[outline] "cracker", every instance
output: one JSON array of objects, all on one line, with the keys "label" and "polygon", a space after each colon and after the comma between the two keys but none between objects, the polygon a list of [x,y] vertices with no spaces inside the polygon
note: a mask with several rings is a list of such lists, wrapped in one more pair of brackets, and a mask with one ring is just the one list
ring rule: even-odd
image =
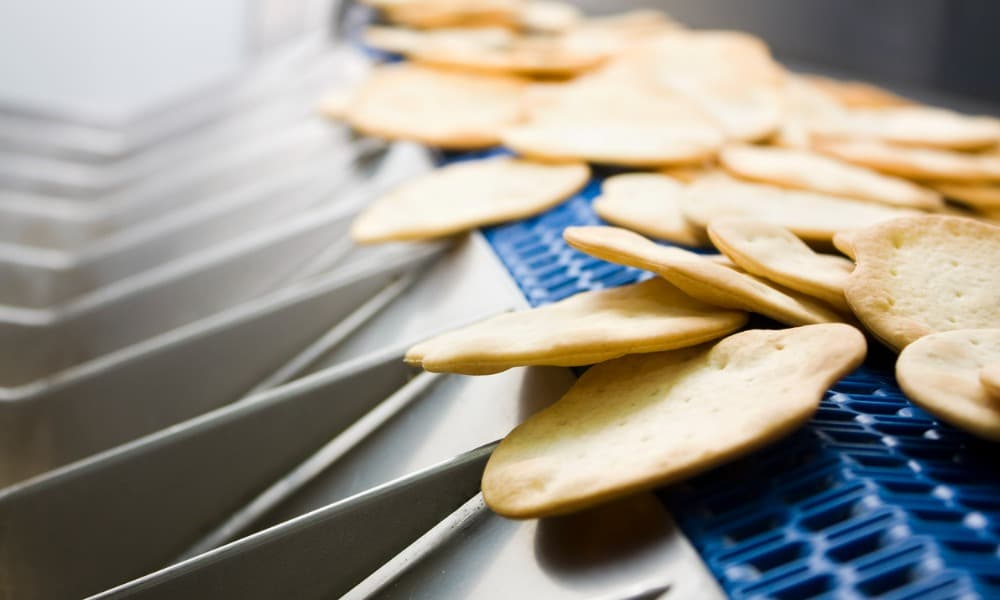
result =
[{"label": "cracker", "polygon": [[1000,153],[976,154],[919,148],[911,148],[867,140],[855,141],[818,141],[813,146],[820,152],[851,163],[871,168],[884,173],[915,179],[960,182],[1000,182]]},{"label": "cracker", "polygon": [[871,84],[858,81],[840,80],[814,75],[798,75],[804,80],[829,96],[845,107],[850,108],[888,108],[914,105],[914,102],[896,94]]},{"label": "cracker", "polygon": [[711,89],[721,86],[725,88],[738,84],[781,84],[785,77],[785,71],[772,57],[767,46],[762,40],[746,33],[734,31],[699,31],[679,30],[660,35],[647,47],[648,62],[654,68],[653,77],[658,84],[671,88],[680,83],[696,84]]},{"label": "cracker", "polygon": [[987,394],[995,405],[1000,404],[1000,358],[996,361],[986,365],[980,371],[979,376],[980,382]]},{"label": "cracker", "polygon": [[654,278],[644,282],[606,290],[580,293],[568,299],[535,309],[503,314],[418,344],[407,352],[405,360],[429,370],[470,374],[491,374],[517,366],[536,365],[576,366],[592,364],[629,354],[652,352],[695,345],[724,336],[742,327],[746,320],[746,313],[715,308],[688,297],[665,281]]},{"label": "cracker", "polygon": [[654,272],[693,297],[712,305],[758,313],[791,326],[807,324],[844,321],[843,317],[821,302],[789,290],[782,290],[761,279],[724,266],[697,254],[677,248],[660,246],[633,232],[613,227],[571,227],[564,230],[564,239],[574,248],[601,259]]},{"label": "cracker", "polygon": [[409,181],[381,197],[356,218],[351,229],[352,238],[359,243],[430,239],[454,234],[485,225],[523,218],[539,213],[561,202],[584,186],[589,177],[589,169],[582,164],[550,165],[503,157],[455,163]]},{"label": "cracker", "polygon": [[365,30],[363,38],[367,45],[384,51],[407,55],[417,52],[421,47],[429,45],[445,45],[449,47],[464,50],[472,48],[510,44],[515,36],[510,30],[496,27],[462,28],[448,28],[425,31],[392,26],[370,26]]},{"label": "cracker", "polygon": [[570,161],[577,160],[600,164],[634,167],[653,167],[697,163],[713,156],[724,140],[716,130],[705,127],[683,127],[667,124],[632,122],[620,122],[610,119],[606,122],[579,123],[543,123],[520,126],[506,130],[502,136],[502,143],[521,155],[548,161]]},{"label": "cracker", "polygon": [[339,89],[327,92],[321,100],[318,109],[325,116],[332,119],[342,120],[346,119],[347,113],[353,100],[353,91],[348,89]]},{"label": "cracker", "polygon": [[552,0],[531,0],[524,5],[519,14],[519,25],[529,31],[545,33],[563,33],[579,25],[583,20],[583,14],[578,7],[567,2]]},{"label": "cracker", "polygon": [[729,146],[720,153],[719,160],[723,167],[735,176],[778,186],[811,191],[902,207],[930,210],[940,209],[944,202],[938,193],[903,179],[897,178],[808,151],[773,147],[739,146]]},{"label": "cracker", "polygon": [[608,52],[599,48],[585,48],[575,44],[567,44],[561,37],[521,36],[508,38],[504,43],[470,44],[463,40],[431,39],[415,48],[408,54],[414,60],[439,67],[465,69],[472,71],[542,77],[571,77],[596,67],[609,56]]},{"label": "cracker", "polygon": [[701,246],[707,243],[705,231],[689,224],[680,212],[677,198],[683,191],[683,184],[667,176],[649,173],[631,173],[609,177],[602,183],[602,193],[593,203],[594,210],[603,220],[638,232],[648,236],[688,246]]},{"label": "cracker", "polygon": [[910,400],[945,421],[986,439],[1000,441],[1000,402],[990,394],[979,377],[983,368],[1000,360],[1000,329],[961,329],[927,335],[907,346],[900,355],[896,364],[896,376],[901,388]]},{"label": "cracker", "polygon": [[516,25],[523,4],[523,0],[366,0],[365,3],[379,8],[390,22],[417,28],[471,27],[484,26],[503,26],[512,27]]},{"label": "cracker", "polygon": [[780,226],[747,219],[718,219],[709,224],[708,233],[715,246],[746,271],[791,289],[819,299],[844,312],[850,311],[844,295],[844,286],[854,267],[852,262],[842,257],[816,253],[792,233]]},{"label": "cracker", "polygon": [[678,29],[679,25],[662,12],[654,10],[633,10],[613,15],[587,18],[577,26],[565,33],[565,43],[570,46],[600,50],[612,54],[624,52],[639,43],[663,32]]},{"label": "cracker", "polygon": [[809,148],[812,142],[807,124],[817,119],[837,118],[845,108],[834,98],[807,79],[797,75],[793,75],[786,78],[782,91],[784,102],[784,117],[779,131],[773,140],[778,146],[793,148]]},{"label": "cracker", "polygon": [[733,335],[716,344],[667,352],[626,357],[591,367],[561,399],[515,428],[494,451],[483,474],[482,489],[486,503],[497,513],[511,518],[535,518],[572,512],[633,493],[681,481],[743,456],[787,436],[810,420],[827,388],[862,362],[866,349],[864,337],[854,328],[839,323],[780,330],[752,330]]},{"label": "cracker", "polygon": [[855,314],[874,335],[898,351],[919,338],[936,332],[962,329],[995,327],[1000,320],[1000,228],[976,220],[940,215],[927,215],[894,220],[836,237],[837,246],[853,256],[857,264],[845,287],[845,295]]},{"label": "cracker", "polygon": [[974,117],[943,109],[921,106],[892,108],[847,110],[835,119],[822,119],[808,123],[812,133],[828,138],[871,139],[900,145],[955,150],[977,150],[995,146],[1000,140],[1000,121],[990,117]]},{"label": "cracker", "polygon": [[646,48],[644,58],[649,78],[665,90],[683,95],[713,119],[731,140],[758,141],[769,137],[778,130],[783,112],[779,86],[784,76],[783,70],[771,57],[766,45],[758,39],[743,33],[720,31],[682,31],[660,36]]},{"label": "cracker", "polygon": [[489,147],[498,143],[502,129],[519,121],[522,116],[520,100],[526,81],[518,78],[446,71],[406,64],[380,66],[373,71],[370,78],[357,89],[346,111],[346,120],[351,126],[365,134],[392,139],[412,140],[438,147],[460,149]]},{"label": "cracker", "polygon": [[977,210],[990,212],[1000,210],[1000,183],[937,183],[930,186],[949,198],[971,207]]},{"label": "cracker", "polygon": [[731,178],[714,175],[699,179],[692,183],[681,198],[681,209],[685,217],[696,225],[706,227],[714,219],[728,217],[744,217],[776,224],[786,228],[807,241],[828,243],[837,232],[863,227],[882,221],[917,213],[911,210],[853,200],[831,195],[739,181]]}]

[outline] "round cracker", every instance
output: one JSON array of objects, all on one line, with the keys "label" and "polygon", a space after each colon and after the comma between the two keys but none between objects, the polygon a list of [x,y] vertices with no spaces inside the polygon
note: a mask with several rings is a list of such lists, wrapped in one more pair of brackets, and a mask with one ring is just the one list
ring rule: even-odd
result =
[{"label": "round cracker", "polygon": [[852,262],[842,257],[817,253],[788,230],[777,225],[746,219],[718,219],[710,223],[708,233],[715,246],[738,265],[750,273],[764,278],[791,289],[819,299],[844,312],[851,311],[844,295],[844,286],[854,267]]},{"label": "round cracker", "polygon": [[871,168],[884,173],[915,179],[960,182],[1000,181],[1000,154],[975,154],[898,146],[870,140],[848,141],[841,142],[824,140],[814,143],[814,148],[820,152],[851,163]]},{"label": "round cracker", "polygon": [[653,77],[656,82],[669,88],[679,84],[695,84],[707,86],[732,86],[737,83],[750,84],[768,83],[781,84],[785,77],[785,71],[772,57],[766,44],[760,39],[744,32],[701,30],[679,30],[660,35],[646,47],[649,64],[654,67]]},{"label": "round cracker", "polygon": [[980,211],[1000,211],[1000,183],[937,183],[930,186],[949,198]]},{"label": "round cracker", "polygon": [[544,33],[563,33],[579,25],[583,20],[583,13],[579,8],[570,3],[556,0],[531,0],[524,5],[519,14],[519,25],[525,30]]},{"label": "round cracker", "polygon": [[780,225],[809,242],[829,242],[837,232],[847,231],[883,221],[917,213],[911,210],[864,202],[831,195],[739,181],[728,177],[714,175],[710,177],[699,179],[692,183],[681,198],[681,209],[686,218],[697,225],[707,227],[712,220],[725,217],[744,217]]},{"label": "round cracker", "polygon": [[568,123],[541,123],[519,126],[506,130],[502,136],[502,143],[521,155],[548,161],[584,161],[599,164],[644,168],[698,163],[713,156],[722,144],[723,138],[718,131],[705,127],[679,127],[669,124],[633,122],[599,121],[594,122]]},{"label": "round cracker", "polygon": [[707,242],[707,237],[704,230],[692,226],[681,214],[677,199],[684,187],[682,183],[668,176],[650,173],[630,173],[609,177],[603,182],[601,195],[594,201],[593,208],[600,217],[607,222],[633,230],[648,236],[688,246],[704,246]]},{"label": "round cracker", "polygon": [[523,37],[512,37],[503,43],[481,44],[470,44],[460,41],[441,39],[431,40],[414,48],[408,55],[419,62],[442,67],[464,69],[479,72],[510,74],[539,77],[571,77],[596,67],[608,57],[608,53],[600,49],[589,49],[567,44],[559,37]]},{"label": "round cracker", "polygon": [[907,346],[900,355],[896,364],[896,377],[904,393],[915,403],[945,421],[986,439],[1000,441],[1000,403],[988,391],[979,377],[983,368],[1000,360],[1000,329],[961,329],[927,335]]},{"label": "round cracker", "polygon": [[724,336],[742,327],[746,320],[746,313],[716,308],[688,297],[665,281],[654,278],[644,282],[611,289],[582,293],[565,300],[535,309],[503,314],[418,344],[407,352],[405,360],[431,371],[471,374],[491,374],[517,366],[536,365],[574,366],[587,365],[630,354],[652,352],[695,345]]},{"label": "round cracker", "polygon": [[365,134],[392,139],[412,140],[438,147],[460,149],[489,147],[498,143],[502,129],[522,119],[521,97],[526,81],[518,78],[445,71],[407,64],[397,64],[377,67],[369,79],[356,90],[346,112],[346,120],[351,126]]},{"label": "round cracker", "polygon": [[990,117],[975,117],[943,109],[923,106],[873,109],[854,109],[845,111],[836,118],[826,118],[808,122],[811,133],[827,138],[872,139],[900,145],[955,150],[976,150],[995,146],[1000,140],[1000,121]]},{"label": "round cracker", "polygon": [[649,79],[666,90],[683,95],[713,119],[730,139],[749,142],[762,140],[772,135],[778,130],[783,112],[780,89],[784,71],[771,57],[766,45],[760,40],[744,33],[725,31],[680,31],[659,36],[645,47],[641,60],[645,70],[644,79]]},{"label": "round cracker", "polygon": [[857,265],[845,287],[845,295],[855,314],[874,335],[898,351],[921,337],[937,332],[959,329],[990,328],[1000,322],[1000,228],[971,219],[939,215],[925,215],[894,220],[836,237],[836,243],[853,255]]},{"label": "round cracker", "polygon": [[646,87],[638,86],[624,94],[620,88],[599,79],[576,81],[568,84],[531,89],[526,107],[531,119],[525,124],[506,130],[503,135],[504,144],[523,155],[551,161],[579,160],[596,163],[638,167],[653,167],[680,164],[698,163],[715,155],[725,138],[717,127],[686,100],[654,93]]},{"label": "round cracker", "polygon": [[524,0],[365,0],[365,3],[379,8],[390,22],[411,27],[427,28],[499,26],[512,27],[516,25]]},{"label": "round cracker", "polygon": [[662,12],[654,10],[645,10],[639,9],[613,15],[587,18],[577,26],[565,33],[564,41],[568,46],[599,50],[612,54],[621,53],[654,36],[667,31],[678,29],[679,25]]},{"label": "round cracker", "polygon": [[866,353],[865,338],[856,329],[839,323],[780,330],[752,330],[733,335],[714,345],[667,352],[626,357],[595,366],[588,370],[560,400],[533,416],[512,431],[494,451],[483,474],[482,489],[486,503],[498,514],[514,518],[537,518],[576,511],[626,495],[687,479],[779,440],[804,425],[814,413],[827,387],[859,365]]},{"label": "round cracker", "polygon": [[723,167],[733,175],[746,179],[789,188],[812,191],[901,207],[928,210],[940,209],[943,205],[941,195],[903,179],[889,176],[864,168],[808,151],[773,147],[729,146],[720,153],[719,160]]},{"label": "round cracker", "polygon": [[758,313],[791,326],[819,323],[842,322],[843,317],[821,302],[789,290],[782,290],[761,279],[724,266],[700,255],[677,248],[660,246],[633,232],[616,227],[569,227],[564,232],[564,238],[570,246],[603,260],[651,271],[673,284],[691,296],[712,305]]},{"label": "round cracker", "polygon": [[377,200],[356,218],[351,228],[352,239],[361,243],[427,239],[447,236],[485,225],[529,217],[554,206],[581,189],[589,178],[589,169],[583,164],[552,165],[535,163],[508,157],[459,162],[439,169],[399,186]]},{"label": "round cracker", "polygon": [[841,80],[814,75],[798,75],[804,80],[829,96],[846,108],[884,108],[908,106],[913,106],[914,102],[889,91],[871,84],[859,81]]},{"label": "round cracker", "polygon": [[981,385],[982,385],[991,399],[996,403],[1000,403],[1000,360],[987,365],[981,370],[979,376]]},{"label": "round cracker", "polygon": [[485,46],[508,45],[515,36],[509,29],[494,27],[454,28],[437,29],[428,31],[388,26],[371,26],[365,29],[363,38],[367,45],[384,51],[407,55],[417,52],[422,47],[429,45],[446,45],[457,50],[464,51]]}]

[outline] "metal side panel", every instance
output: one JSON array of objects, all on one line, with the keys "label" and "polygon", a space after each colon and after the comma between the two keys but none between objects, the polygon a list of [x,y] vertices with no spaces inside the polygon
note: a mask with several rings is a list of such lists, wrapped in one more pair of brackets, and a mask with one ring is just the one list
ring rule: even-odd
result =
[{"label": "metal side panel", "polygon": [[[276,227],[283,221],[322,205],[335,205],[349,197],[348,190],[362,186],[366,175],[343,151],[350,152],[347,147],[338,152],[322,155],[272,179],[169,214],[141,225],[116,232],[78,251],[68,252],[45,251],[46,255],[42,261],[25,261],[33,252],[10,253],[7,257],[0,249],[0,283],[0,304],[25,308],[43,309],[63,305],[84,294],[176,259],[194,254],[264,229]],[[330,168],[339,162],[344,164],[344,169]]]},{"label": "metal side panel", "polygon": [[110,122],[95,115],[65,114],[19,106],[0,105],[0,147],[44,156],[67,157],[97,164],[118,159],[195,131],[199,125],[210,123],[229,112],[238,113],[280,92],[290,73],[295,73],[318,56],[330,51],[327,35],[318,33],[290,43],[266,55],[227,80],[196,91],[188,98],[148,112],[126,122]]},{"label": "metal side panel", "polygon": [[48,578],[30,579],[31,573],[10,573],[11,579],[46,596],[49,585],[74,586],[74,594],[106,587],[165,565],[182,556],[195,555],[263,527],[254,516],[278,512],[282,522],[501,437],[528,413],[563,393],[573,379],[566,369],[524,370],[483,378],[420,375],[402,362],[400,349],[343,365],[261,394],[10,490],[8,503],[0,496],[0,512],[10,519],[5,542],[12,556],[61,575],[57,582]]},{"label": "metal side panel", "polygon": [[295,279],[305,264],[319,253],[329,249],[339,249],[342,259],[373,254],[370,249],[353,250],[346,231],[356,207],[346,206],[305,213],[272,230],[258,233],[197,255],[180,259],[100,289],[62,308],[53,310],[7,311],[11,316],[5,319],[0,312],[0,385],[11,386],[23,385],[212,314],[235,304],[261,295]]},{"label": "metal side panel", "polygon": [[[11,489],[0,498],[0,523],[4,532],[0,563],[11,568],[2,578],[31,597],[82,596],[166,565],[211,526],[345,428],[415,374],[394,355],[367,365],[352,366],[234,405],[101,456],[61,476],[57,474],[36,483]],[[58,572],[59,578],[45,575]]]},{"label": "metal side panel", "polygon": [[310,115],[303,115],[299,122],[290,122],[272,134],[249,139],[223,152],[197,156],[197,160],[190,165],[164,166],[161,176],[142,181],[114,192],[97,196],[87,201],[74,200],[56,195],[0,189],[0,214],[6,222],[3,240],[21,245],[70,249],[119,228],[186,206],[199,203],[208,197],[253,183],[245,176],[249,171],[259,177],[276,174],[332,145],[344,145],[351,141],[346,129],[322,121]]},{"label": "metal side panel", "polygon": [[[342,68],[330,69],[331,64],[339,67],[350,58],[335,53],[331,55],[317,55],[314,65],[304,64],[297,70],[288,72],[279,92],[243,110],[234,107],[222,113],[213,121],[165,143],[152,146],[114,161],[92,164],[74,158],[58,158],[15,151],[5,155],[0,168],[0,184],[38,189],[74,197],[80,194],[98,197],[111,193],[118,194],[138,184],[195,169],[208,157],[221,157],[254,142],[266,141],[271,133],[294,129],[300,121],[315,114],[314,99],[325,90],[319,86],[327,86],[342,79]],[[324,81],[318,81],[317,72],[327,75]]]},{"label": "metal side panel", "polygon": [[99,598],[127,598],[156,599],[232,597],[248,600],[279,597],[303,599],[339,597],[463,504],[478,491],[481,472],[493,446],[488,446],[318,510],[216,550],[98,595]]},{"label": "metal side panel", "polygon": [[71,370],[50,382],[13,390],[0,403],[0,485],[7,485],[187,419],[234,400],[284,364],[289,358],[399,277],[418,270],[440,251],[439,245],[378,256],[374,263],[362,263],[304,282]]}]

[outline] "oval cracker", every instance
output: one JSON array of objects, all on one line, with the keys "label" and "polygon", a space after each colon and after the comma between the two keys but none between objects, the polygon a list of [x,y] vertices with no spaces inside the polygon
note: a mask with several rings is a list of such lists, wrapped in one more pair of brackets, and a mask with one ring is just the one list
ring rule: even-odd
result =
[{"label": "oval cracker", "polygon": [[710,259],[682,249],[661,246],[633,232],[613,227],[569,227],[564,232],[564,237],[569,245],[597,258],[654,272],[678,287],[691,296],[713,305],[758,313],[791,326],[844,321],[843,317],[821,302],[789,290],[781,290],[763,280],[717,263]]},{"label": "oval cracker", "polygon": [[589,176],[589,169],[583,164],[552,165],[535,163],[508,157],[464,161],[443,167],[395,188],[377,200],[356,218],[351,228],[352,239],[360,243],[429,239],[455,234],[478,227],[531,216],[556,205],[583,187]]},{"label": "oval cracker", "polygon": [[733,335],[714,345],[623,358],[591,367],[561,399],[513,430],[494,451],[484,472],[482,486],[485,501],[496,513],[513,518],[534,518],[572,512],[636,492],[686,479],[778,440],[804,424],[816,410],[825,389],[862,362],[866,349],[863,334],[846,324],[823,324],[783,330],[752,330]]},{"label": "oval cracker", "polygon": [[1000,228],[971,219],[939,215],[925,215],[894,220],[837,237],[837,246],[850,252],[857,264],[845,287],[845,295],[854,312],[865,326],[884,342],[898,351],[919,338],[936,332],[960,329],[993,327],[1000,323],[1000,234]]},{"label": "oval cracker", "polygon": [[688,297],[663,280],[653,279],[644,282],[605,290],[581,293],[562,301],[538,308],[499,315],[461,329],[446,333],[416,345],[407,352],[405,359],[430,371],[487,374],[499,372],[516,366],[537,365],[573,366],[587,365],[629,354],[651,352],[690,346],[721,337],[742,327],[747,318],[746,313],[716,308]]},{"label": "oval cracker", "polygon": [[991,393],[980,378],[983,368],[1000,360],[1000,329],[962,329],[928,335],[907,346],[899,356],[896,366],[897,381],[909,399],[943,420],[983,438],[1000,441],[1000,400]]}]

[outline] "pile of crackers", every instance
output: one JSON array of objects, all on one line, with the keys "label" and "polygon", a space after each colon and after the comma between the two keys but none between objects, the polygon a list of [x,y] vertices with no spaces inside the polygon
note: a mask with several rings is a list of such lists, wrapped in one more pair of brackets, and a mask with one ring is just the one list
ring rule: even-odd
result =
[{"label": "pile of crackers", "polygon": [[[583,293],[541,308],[503,314],[416,344],[405,359],[430,371],[483,375],[528,365],[591,366],[566,395],[514,429],[495,451],[483,476],[483,494],[491,509],[508,517],[534,518],[580,510],[621,496],[682,480],[769,444],[807,423],[828,387],[863,362],[869,338],[899,353],[896,376],[908,398],[947,422],[986,439],[1000,442],[1000,121],[917,104],[874,86],[794,74],[775,62],[765,42],[741,32],[688,30],[662,13],[646,11],[589,19],[569,4],[515,0],[371,0],[390,24],[368,29],[366,43],[407,57],[405,62],[378,66],[361,86],[332,93],[321,110],[364,134],[458,151],[504,146],[515,154],[457,162],[391,190],[358,215],[351,234],[359,244],[438,238],[541,213],[575,194],[591,177],[591,166],[616,167],[619,173],[605,178],[594,209],[609,226],[566,228],[567,244],[597,258],[650,271],[655,277],[635,284]],[[776,328],[744,330],[750,312],[770,318]]]}]

